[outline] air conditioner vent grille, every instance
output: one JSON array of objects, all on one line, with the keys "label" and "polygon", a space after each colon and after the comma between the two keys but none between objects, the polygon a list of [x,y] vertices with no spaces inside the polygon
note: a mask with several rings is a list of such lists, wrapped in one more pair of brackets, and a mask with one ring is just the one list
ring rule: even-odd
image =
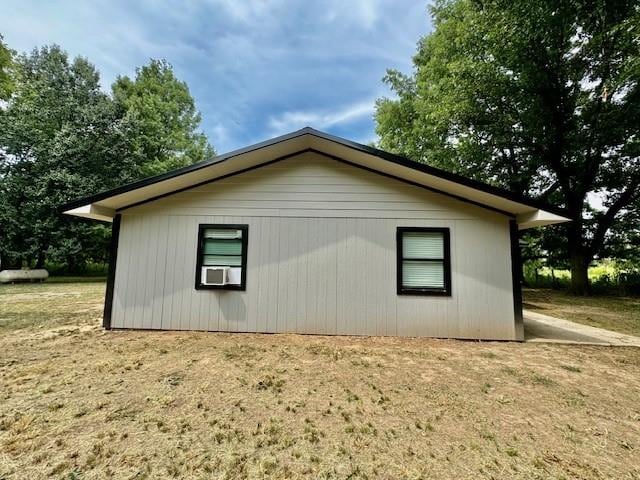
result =
[{"label": "air conditioner vent grille", "polygon": [[219,284],[221,285],[225,283],[226,278],[226,270],[221,268],[207,268],[206,270],[205,283],[210,284]]}]

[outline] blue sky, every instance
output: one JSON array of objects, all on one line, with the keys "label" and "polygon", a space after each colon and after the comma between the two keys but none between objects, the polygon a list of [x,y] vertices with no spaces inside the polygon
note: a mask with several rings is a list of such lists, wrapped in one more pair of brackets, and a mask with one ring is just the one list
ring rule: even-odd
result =
[{"label": "blue sky", "polygon": [[46,44],[58,43],[71,54],[86,56],[101,72],[103,88],[107,89],[118,74],[134,75],[136,67],[147,62],[149,58],[163,58],[173,64],[177,76],[187,82],[203,116],[202,128],[219,153],[234,149],[309,125],[363,143],[375,140],[373,116],[375,98],[392,95],[381,81],[387,67],[409,72],[417,41],[431,29],[426,2],[401,0],[331,0],[319,2],[280,0],[214,0],[169,2],[161,0],[126,1],[55,1],[3,0],[0,30],[9,46],[21,52]]}]

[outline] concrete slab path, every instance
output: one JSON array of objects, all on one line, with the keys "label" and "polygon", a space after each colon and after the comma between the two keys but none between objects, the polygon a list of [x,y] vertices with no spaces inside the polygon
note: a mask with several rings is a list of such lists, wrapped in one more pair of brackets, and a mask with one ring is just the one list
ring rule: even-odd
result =
[{"label": "concrete slab path", "polygon": [[528,310],[523,311],[525,334],[525,341],[530,342],[577,344],[612,346],[631,346],[640,347],[640,337],[637,337],[577,323],[549,316]]}]

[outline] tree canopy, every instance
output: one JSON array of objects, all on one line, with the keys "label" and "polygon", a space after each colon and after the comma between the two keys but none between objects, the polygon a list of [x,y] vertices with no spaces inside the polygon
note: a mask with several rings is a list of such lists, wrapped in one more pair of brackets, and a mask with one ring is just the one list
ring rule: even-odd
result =
[{"label": "tree canopy", "polygon": [[[199,160],[213,151],[201,134],[197,133],[199,118],[186,86],[174,77],[170,66],[164,62],[152,61],[147,71],[162,73],[157,80],[154,73],[141,74],[147,67],[141,69],[138,75],[154,85],[141,87],[139,77],[134,81],[117,80],[112,96],[101,90],[98,70],[84,58],[69,59],[66,52],[54,45],[17,56],[13,62],[10,94],[0,112],[0,223],[1,227],[0,256],[4,268],[26,265],[42,266],[45,261],[60,263],[72,271],[80,269],[88,261],[104,260],[110,235],[109,226],[62,215],[58,208],[69,200],[115,187],[145,176]],[[149,95],[143,93],[146,87],[152,91]]]},{"label": "tree canopy", "polygon": [[137,129],[133,139],[136,153],[142,159],[141,172],[144,176],[157,174],[196,162],[214,157],[214,150],[209,144],[205,135],[198,131],[201,118],[186,84],[175,77],[171,66],[164,61],[152,60],[149,64],[138,69],[134,81],[125,76],[118,78],[112,88],[115,101],[122,105],[135,124]]},{"label": "tree canopy", "polygon": [[[560,228],[567,259],[571,265],[573,290],[582,294],[588,289],[587,268],[594,257],[604,255],[615,243],[629,245],[630,233],[639,229],[632,219],[637,217],[640,189],[640,6],[634,1],[559,2],[544,0],[517,2],[502,0],[440,0],[431,8],[434,30],[419,42],[413,76],[389,70],[385,79],[398,98],[377,101],[376,121],[382,147],[431,164],[564,206],[574,221]],[[549,232],[547,240],[557,249],[556,232]],[[603,205],[594,207],[594,198]]]},{"label": "tree canopy", "polygon": [[10,71],[13,63],[12,60],[12,51],[4,44],[2,35],[0,33],[0,100],[6,100],[9,96],[11,92],[13,83],[11,73]]}]

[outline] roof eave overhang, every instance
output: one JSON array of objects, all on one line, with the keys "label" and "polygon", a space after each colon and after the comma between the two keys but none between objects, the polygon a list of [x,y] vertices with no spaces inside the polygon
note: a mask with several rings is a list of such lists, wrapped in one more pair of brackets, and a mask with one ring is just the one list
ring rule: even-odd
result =
[{"label": "roof eave overhang", "polygon": [[112,222],[116,213],[115,209],[104,207],[97,204],[88,204],[64,211],[63,213],[79,217],[102,221]]},{"label": "roof eave overhang", "polygon": [[312,150],[378,173],[424,187],[515,218],[521,230],[570,221],[559,209],[541,207],[532,199],[522,199],[502,190],[382,151],[308,128],[223,155],[209,161],[199,163],[162,175],[146,179],[106,192],[72,202],[61,208],[65,214],[110,222],[118,211],[200,184],[238,173],[307,151]]},{"label": "roof eave overhang", "polygon": [[541,209],[538,209],[533,211],[521,214],[516,217],[519,229],[523,230],[531,228],[540,227],[561,223],[570,222],[569,218],[552,213]]}]

